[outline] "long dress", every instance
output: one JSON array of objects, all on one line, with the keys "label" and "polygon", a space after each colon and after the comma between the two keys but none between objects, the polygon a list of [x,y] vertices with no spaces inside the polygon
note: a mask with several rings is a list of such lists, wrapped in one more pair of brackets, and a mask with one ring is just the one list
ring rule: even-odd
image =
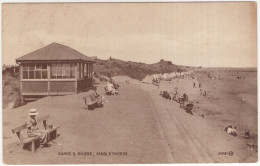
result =
[{"label": "long dress", "polygon": [[96,91],[92,90],[90,92],[90,96],[89,94],[91,101],[96,101],[98,105],[102,105],[104,101],[104,99],[103,95],[99,95]]},{"label": "long dress", "polygon": [[47,142],[47,132],[42,130],[39,130],[38,125],[38,123],[36,117],[35,118],[29,117],[28,118],[26,122],[27,130],[27,136],[29,137],[33,137],[40,136],[40,143],[42,144],[46,144]]}]

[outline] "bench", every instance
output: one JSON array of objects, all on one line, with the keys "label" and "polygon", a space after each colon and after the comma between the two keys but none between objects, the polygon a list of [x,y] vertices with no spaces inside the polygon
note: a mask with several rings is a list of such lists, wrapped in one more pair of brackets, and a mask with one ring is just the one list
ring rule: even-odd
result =
[{"label": "bench", "polygon": [[[27,135],[25,138],[21,133],[21,131],[27,129],[26,124],[24,124],[20,126],[13,129],[12,130],[13,134],[15,134],[16,133],[19,139],[23,145],[23,149],[27,149],[27,148],[33,153],[34,153],[36,149],[40,146],[39,138],[40,138],[39,136],[33,137],[29,137],[28,139]],[[44,127],[45,131],[47,131],[47,142],[48,142],[56,138],[57,136],[57,128],[58,130],[59,126],[53,126],[52,129],[49,129],[47,123],[47,119],[51,118],[50,117],[50,115],[46,115],[37,119],[38,124],[42,122]]]},{"label": "bench", "polygon": [[99,103],[100,101],[97,99],[93,100],[91,99],[91,95],[87,97],[83,97],[83,98],[85,102],[85,104],[88,110],[92,107]]}]

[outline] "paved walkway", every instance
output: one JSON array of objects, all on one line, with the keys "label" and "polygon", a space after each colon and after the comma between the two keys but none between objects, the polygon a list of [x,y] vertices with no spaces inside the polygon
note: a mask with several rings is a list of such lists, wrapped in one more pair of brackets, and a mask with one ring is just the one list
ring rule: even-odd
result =
[{"label": "paved walkway", "polygon": [[[82,93],[68,96],[48,97],[13,110],[4,111],[4,162],[14,164],[65,164],[110,163],[198,163],[231,162],[243,162],[246,158],[245,152],[241,149],[241,142],[237,139],[220,130],[206,119],[198,116],[188,114],[175,103],[161,97],[158,90],[155,86],[145,85],[138,83],[131,84],[121,83],[120,92],[119,96],[105,96],[109,102],[102,108],[97,108],[92,111],[83,109],[83,97],[87,93]],[[15,135],[10,134],[11,128],[24,121],[26,117],[26,111],[33,107],[38,108],[40,115],[51,114],[50,124],[59,124],[61,127],[59,131],[60,136],[53,142],[51,147],[37,149],[35,154],[22,150],[21,145],[15,146],[14,142],[19,142]],[[229,152],[233,152],[233,156],[225,155],[219,155],[219,152]],[[103,85],[98,88],[99,93],[104,93]],[[122,152],[119,156],[117,152]]]},{"label": "paved walkway", "polygon": [[[109,102],[103,108],[99,108],[92,111],[82,109],[83,105],[82,97],[85,93],[67,96],[49,97],[43,99],[26,105],[17,109],[5,113],[5,120],[12,119],[11,123],[4,126],[6,133],[18,123],[13,123],[16,119],[20,121],[26,117],[26,111],[33,107],[37,108],[41,115],[49,113],[51,117],[50,123],[55,124],[59,124],[61,127],[59,131],[60,136],[53,142],[51,142],[52,146],[47,148],[38,148],[35,154],[22,150],[21,145],[11,148],[5,148],[4,153],[4,162],[15,164],[35,164],[86,163],[172,163],[174,161],[165,141],[163,135],[158,127],[158,123],[156,119],[155,112],[148,94],[143,92],[141,88],[133,84],[121,85],[120,96],[105,96]],[[126,152],[128,155],[114,155],[108,152]],[[17,141],[16,135],[7,135]],[[5,138],[4,143],[11,143]],[[102,86],[99,91],[103,93]]]}]

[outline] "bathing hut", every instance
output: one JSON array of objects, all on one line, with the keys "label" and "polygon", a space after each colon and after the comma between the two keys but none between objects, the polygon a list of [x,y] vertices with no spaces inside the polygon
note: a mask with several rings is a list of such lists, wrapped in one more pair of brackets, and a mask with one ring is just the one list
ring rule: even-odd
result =
[{"label": "bathing hut", "polygon": [[87,90],[92,86],[92,81],[93,65],[94,61],[90,58],[79,52],[69,47],[56,43],[51,44],[37,50],[27,54],[15,60],[20,66],[19,74],[21,95],[25,98],[46,96],[53,95],[64,95],[71,94]]}]

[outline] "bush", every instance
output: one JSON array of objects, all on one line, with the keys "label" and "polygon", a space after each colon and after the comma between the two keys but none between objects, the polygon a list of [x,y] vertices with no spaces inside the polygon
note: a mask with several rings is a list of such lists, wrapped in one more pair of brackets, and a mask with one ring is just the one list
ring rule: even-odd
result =
[{"label": "bush", "polygon": [[10,103],[13,103],[13,106],[14,108],[20,106],[22,104],[21,91],[20,93],[19,81],[18,77],[17,77],[10,73],[5,73],[4,75],[3,73],[2,79],[3,85],[2,83],[3,97],[2,101],[3,103],[3,108],[7,107]]}]

